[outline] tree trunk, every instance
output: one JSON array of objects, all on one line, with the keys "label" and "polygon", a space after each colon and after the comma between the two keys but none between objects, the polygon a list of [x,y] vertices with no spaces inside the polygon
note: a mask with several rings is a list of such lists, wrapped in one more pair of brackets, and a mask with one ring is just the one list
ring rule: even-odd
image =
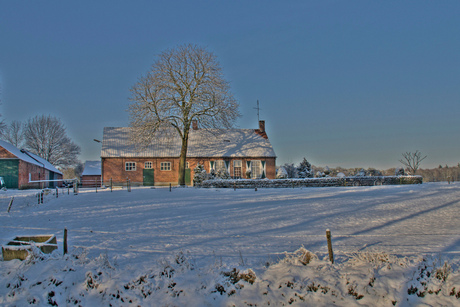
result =
[{"label": "tree trunk", "polygon": [[179,170],[178,185],[182,186],[186,186],[185,180],[186,160],[188,143],[189,129],[186,129],[183,134],[181,150],[179,161]]}]

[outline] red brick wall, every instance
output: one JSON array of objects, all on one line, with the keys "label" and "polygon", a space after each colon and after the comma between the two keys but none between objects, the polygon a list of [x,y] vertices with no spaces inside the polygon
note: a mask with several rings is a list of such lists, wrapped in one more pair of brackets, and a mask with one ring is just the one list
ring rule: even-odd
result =
[{"label": "red brick wall", "polygon": [[17,158],[16,156],[12,154],[8,151],[2,147],[0,147],[0,158]]},{"label": "red brick wall", "polygon": [[[104,184],[108,185],[111,178],[113,182],[125,183],[129,178],[133,184],[137,183],[141,184],[143,181],[143,171],[145,162],[152,162],[152,166],[154,170],[154,175],[155,185],[176,184],[178,183],[179,158],[102,158],[102,175]],[[275,158],[234,158],[230,159],[222,159],[230,162],[230,175],[234,176],[233,164],[233,160],[242,160],[242,177],[245,178],[246,168],[246,161],[257,160],[261,160],[266,161],[266,177],[269,179],[275,179],[276,173]],[[194,172],[193,172],[198,163],[202,164],[209,174],[210,168],[210,160],[215,161],[220,159],[200,158],[187,158],[187,161],[191,170],[191,176],[193,181]],[[136,162],[136,171],[125,171],[125,162]],[[160,162],[171,162],[171,171],[160,171]]]},{"label": "red brick wall", "polygon": [[19,189],[34,188],[43,188],[48,187],[48,183],[44,182],[45,183],[29,183],[29,172],[31,175],[31,181],[41,180],[45,180],[49,179],[49,172],[43,168],[39,166],[20,160],[19,164],[18,185]]}]

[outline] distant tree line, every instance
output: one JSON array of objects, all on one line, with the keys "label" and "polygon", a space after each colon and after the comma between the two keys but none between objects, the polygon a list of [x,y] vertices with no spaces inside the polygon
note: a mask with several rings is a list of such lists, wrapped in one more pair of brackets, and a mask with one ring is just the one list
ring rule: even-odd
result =
[{"label": "distant tree line", "polygon": [[[359,167],[355,168],[349,168],[337,167],[333,168],[310,165],[305,158],[303,160],[298,166],[293,163],[287,163],[277,168],[277,178],[307,178],[353,176],[390,176],[410,174],[414,174],[422,176],[424,182],[453,181],[460,181],[460,163],[456,166],[449,166],[445,165],[444,167],[440,165],[436,168],[430,169],[424,169],[418,168],[419,163],[414,173],[414,167],[405,167],[407,168],[398,167],[382,170],[371,168],[364,169]],[[415,158],[417,159],[419,151],[416,151],[417,155]]]}]

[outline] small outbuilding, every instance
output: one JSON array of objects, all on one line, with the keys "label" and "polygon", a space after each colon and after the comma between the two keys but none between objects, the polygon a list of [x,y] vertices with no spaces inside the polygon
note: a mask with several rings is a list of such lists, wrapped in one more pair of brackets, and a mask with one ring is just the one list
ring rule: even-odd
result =
[{"label": "small outbuilding", "polygon": [[81,183],[82,187],[93,187],[97,186],[100,187],[101,185],[101,161],[86,161],[85,164],[83,172],[81,178]]},{"label": "small outbuilding", "polygon": [[[42,158],[30,152],[23,149],[20,149],[7,142],[0,140],[0,177],[3,177],[7,188],[17,189],[38,188],[53,188],[61,184],[60,180],[63,178],[63,174],[49,162]],[[40,182],[33,182],[35,181],[42,181]]]}]

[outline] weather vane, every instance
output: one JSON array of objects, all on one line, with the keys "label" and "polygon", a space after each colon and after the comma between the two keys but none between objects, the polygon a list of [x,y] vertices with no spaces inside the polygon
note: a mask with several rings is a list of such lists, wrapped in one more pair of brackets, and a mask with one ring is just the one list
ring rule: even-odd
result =
[{"label": "weather vane", "polygon": [[257,107],[253,108],[257,110],[258,121],[260,121],[259,114],[260,109],[259,104],[259,100],[257,100]]}]

